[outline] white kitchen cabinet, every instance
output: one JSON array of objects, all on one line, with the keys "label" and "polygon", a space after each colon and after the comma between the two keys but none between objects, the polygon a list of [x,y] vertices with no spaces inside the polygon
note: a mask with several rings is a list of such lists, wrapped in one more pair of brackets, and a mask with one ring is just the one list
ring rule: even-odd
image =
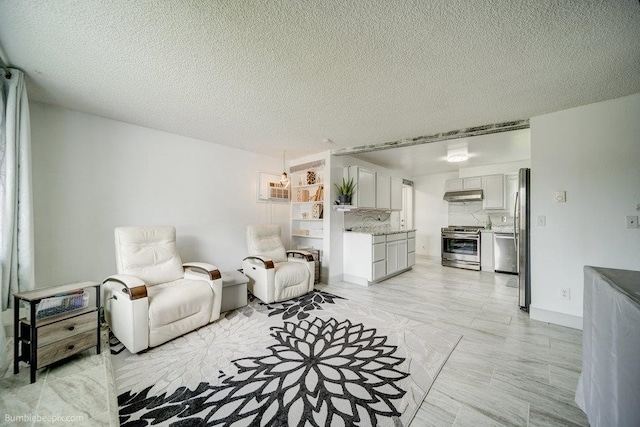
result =
[{"label": "white kitchen cabinet", "polygon": [[[413,240],[410,247],[415,251],[415,232],[394,233],[385,235],[373,235],[365,233],[351,232],[345,232],[343,236],[343,277],[344,281],[366,286],[374,282],[378,282],[391,276],[407,270],[415,263],[415,252],[409,252],[410,245],[409,241]],[[411,233],[411,239],[407,238]]]},{"label": "white kitchen cabinet", "polygon": [[446,191],[456,191],[465,190],[482,189],[482,177],[469,177],[467,178],[460,178],[448,180],[445,183]]},{"label": "white kitchen cabinet", "polygon": [[391,176],[376,172],[376,208],[383,209],[390,209],[391,205]]},{"label": "white kitchen cabinet", "polygon": [[481,177],[483,192],[483,208],[487,210],[505,210],[504,183],[504,175],[500,174],[495,175],[489,175]]},{"label": "white kitchen cabinet", "polygon": [[376,208],[376,174],[375,172],[359,166],[348,166],[348,179],[353,179],[356,185],[352,199],[352,204],[358,207],[367,208]]},{"label": "white kitchen cabinet", "polygon": [[398,258],[397,267],[397,271],[403,270],[407,268],[408,264],[408,258],[407,260],[408,254],[407,250],[408,246],[406,239],[398,242],[397,250]]},{"label": "white kitchen cabinet", "polygon": [[394,242],[390,242],[386,244],[386,266],[387,274],[392,274],[398,271],[398,241]]},{"label": "white kitchen cabinet", "polygon": [[415,263],[415,231],[410,231],[412,232],[408,232],[407,245],[407,267],[411,267],[416,264]]},{"label": "white kitchen cabinet", "polygon": [[391,177],[391,209],[394,210],[398,210],[398,211],[403,209],[403,181],[401,178]]},{"label": "white kitchen cabinet", "polygon": [[387,235],[387,248],[386,252],[387,260],[387,275],[390,275],[407,268],[407,233],[396,233],[394,234]]},{"label": "white kitchen cabinet", "polygon": [[494,246],[493,232],[491,231],[485,230],[481,232],[480,250],[481,264],[481,269],[484,271],[494,271],[494,251],[493,244]]}]

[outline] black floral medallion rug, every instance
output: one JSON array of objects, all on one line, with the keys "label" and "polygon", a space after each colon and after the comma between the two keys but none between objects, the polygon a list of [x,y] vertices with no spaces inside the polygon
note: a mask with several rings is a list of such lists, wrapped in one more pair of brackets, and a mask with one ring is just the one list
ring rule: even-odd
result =
[{"label": "black floral medallion rug", "polygon": [[255,299],[245,307],[233,311],[214,323],[157,347],[138,354],[131,354],[115,338],[111,338],[111,357],[118,401],[120,422],[122,426],[168,425],[183,426],[201,425],[222,426],[408,426],[443,365],[462,336],[400,316],[362,305],[322,291],[314,291],[306,295],[283,303],[265,304]]}]

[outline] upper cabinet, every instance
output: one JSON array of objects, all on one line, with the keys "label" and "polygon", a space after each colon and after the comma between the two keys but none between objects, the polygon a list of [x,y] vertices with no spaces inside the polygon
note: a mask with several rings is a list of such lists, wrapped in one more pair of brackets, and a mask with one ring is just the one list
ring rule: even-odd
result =
[{"label": "upper cabinet", "polygon": [[383,174],[379,172],[376,172],[376,208],[383,209],[391,209],[391,176]]},{"label": "upper cabinet", "polygon": [[483,197],[483,209],[501,210],[505,210],[504,183],[504,175],[500,174],[491,175],[480,177],[482,181]]},{"label": "upper cabinet", "polygon": [[483,188],[482,183],[482,177],[470,177],[468,178],[462,178],[447,180],[446,183],[446,191],[470,190]]},{"label": "upper cabinet", "polygon": [[403,179],[395,177],[391,177],[391,210],[403,210]]},{"label": "upper cabinet", "polygon": [[353,179],[356,185],[352,199],[352,204],[358,207],[365,208],[376,208],[376,174],[375,172],[359,166],[348,166],[348,179]]},{"label": "upper cabinet", "polygon": [[347,167],[345,171],[346,179],[354,179],[356,185],[352,199],[352,204],[358,208],[374,209],[395,210],[400,211],[403,207],[403,180],[397,177],[393,177],[387,174],[370,170],[360,166],[355,165]]},{"label": "upper cabinet", "polygon": [[518,174],[506,174],[505,177],[505,198],[506,208],[509,212],[509,217],[514,217],[515,211],[515,201],[518,190],[519,179]]},{"label": "upper cabinet", "polygon": [[505,197],[505,175],[500,174],[452,179],[446,181],[445,186],[447,192],[451,191],[474,190],[483,189],[483,209],[488,210],[506,210],[510,207],[506,203],[510,203],[509,196]]}]

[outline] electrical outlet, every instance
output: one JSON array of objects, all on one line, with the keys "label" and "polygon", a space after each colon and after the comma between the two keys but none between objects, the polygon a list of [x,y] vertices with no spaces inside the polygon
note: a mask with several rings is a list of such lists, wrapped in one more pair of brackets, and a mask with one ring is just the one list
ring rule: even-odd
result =
[{"label": "electrical outlet", "polygon": [[638,216],[627,216],[626,219],[626,228],[638,228]]},{"label": "electrical outlet", "polygon": [[542,227],[546,226],[546,216],[544,215],[538,215],[537,218],[537,226],[541,226]]},{"label": "electrical outlet", "polygon": [[501,218],[501,222],[504,223],[506,223],[507,219],[507,218],[506,216],[502,216]]},{"label": "electrical outlet", "polygon": [[562,288],[560,291],[560,298],[565,300],[569,300],[571,299],[570,292],[570,288]]}]

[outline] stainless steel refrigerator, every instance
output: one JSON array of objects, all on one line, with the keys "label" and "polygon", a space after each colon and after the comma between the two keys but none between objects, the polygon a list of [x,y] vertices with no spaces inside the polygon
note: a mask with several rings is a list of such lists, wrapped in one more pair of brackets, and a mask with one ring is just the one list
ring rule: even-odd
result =
[{"label": "stainless steel refrigerator", "polygon": [[530,168],[523,168],[519,170],[518,191],[515,198],[514,221],[514,242],[518,256],[518,273],[519,305],[521,310],[528,312],[531,299],[531,282],[530,259]]}]

